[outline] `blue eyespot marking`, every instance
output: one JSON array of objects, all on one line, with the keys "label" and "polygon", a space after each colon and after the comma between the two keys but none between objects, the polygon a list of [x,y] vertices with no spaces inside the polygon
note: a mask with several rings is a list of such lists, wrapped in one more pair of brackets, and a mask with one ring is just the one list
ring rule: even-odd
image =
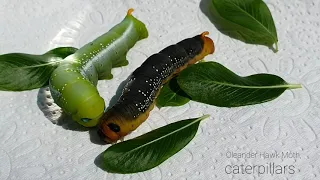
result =
[{"label": "blue eyespot marking", "polygon": [[81,120],[86,123],[90,121],[91,120],[93,119],[87,118],[82,118]]}]

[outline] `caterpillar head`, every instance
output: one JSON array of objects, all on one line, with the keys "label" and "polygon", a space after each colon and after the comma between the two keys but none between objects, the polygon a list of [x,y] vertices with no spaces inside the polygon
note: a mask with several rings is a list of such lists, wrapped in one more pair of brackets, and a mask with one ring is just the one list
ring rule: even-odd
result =
[{"label": "caterpillar head", "polygon": [[128,129],[128,123],[124,123],[127,121],[125,119],[116,113],[111,109],[111,110],[104,114],[101,118],[100,124],[98,128],[98,134],[102,140],[108,143],[114,143],[121,139],[132,131],[129,127]]},{"label": "caterpillar head", "polygon": [[105,106],[104,99],[99,96],[92,96],[78,106],[77,111],[76,113],[72,115],[72,118],[80,124],[86,127],[91,127],[96,126],[99,122],[100,119],[104,112]]}]

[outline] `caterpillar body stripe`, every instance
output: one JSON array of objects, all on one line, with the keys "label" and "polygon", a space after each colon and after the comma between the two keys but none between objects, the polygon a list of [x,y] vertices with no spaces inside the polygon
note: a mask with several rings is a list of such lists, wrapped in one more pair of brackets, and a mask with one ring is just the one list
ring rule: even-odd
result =
[{"label": "caterpillar body stripe", "polygon": [[101,117],[101,121],[98,129],[98,133],[104,141],[111,143],[115,142],[133,131],[148,118],[149,112],[153,109],[155,100],[163,84],[188,66],[195,63],[200,60],[202,60],[205,56],[214,52],[214,42],[207,36],[209,32],[205,32],[192,38],[186,39],[174,45],[169,46],[158,53],[151,56],[138,68],[130,75],[124,88],[122,94],[115,105],[111,108]]},{"label": "caterpillar body stripe", "polygon": [[123,21],[118,24],[107,32],[81,48],[73,54],[65,58],[64,60],[52,74],[49,81],[49,85],[54,101],[66,112],[72,115],[72,118],[79,123],[87,127],[96,126],[105,109],[105,103],[103,98],[99,95],[96,86],[99,79],[112,79],[111,69],[128,64],[126,57],[127,52],[134,46],[136,42],[147,37],[148,36],[148,32],[144,24],[136,18],[132,16],[133,9],[130,9]]}]

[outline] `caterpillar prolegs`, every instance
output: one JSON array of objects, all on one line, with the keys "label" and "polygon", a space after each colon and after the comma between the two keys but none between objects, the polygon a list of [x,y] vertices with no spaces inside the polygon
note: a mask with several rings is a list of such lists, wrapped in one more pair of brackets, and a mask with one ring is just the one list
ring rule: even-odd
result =
[{"label": "caterpillar prolegs", "polygon": [[89,127],[97,125],[97,124],[105,109],[105,103],[103,98],[99,95],[96,86],[99,79],[112,79],[111,69],[128,64],[126,57],[126,53],[134,46],[136,42],[147,37],[148,36],[148,32],[144,24],[136,18],[132,16],[133,9],[130,9],[123,21],[115,26],[110,30],[93,41],[87,44],[71,55],[65,58],[64,60],[52,74],[49,81],[49,85],[54,101],[66,112],[72,115],[73,119],[84,126]]},{"label": "caterpillar prolegs", "polygon": [[151,56],[138,68],[129,76],[128,81],[123,90],[122,94],[115,105],[111,108],[101,117],[101,121],[99,125],[98,133],[104,141],[111,143],[123,138],[125,136],[136,129],[142,123],[148,118],[150,112],[153,108],[155,99],[163,84],[188,66],[204,58],[205,56],[214,52],[214,43],[208,36],[208,31],[201,34],[191,38],[186,39],[174,45],[169,46],[158,53]]}]

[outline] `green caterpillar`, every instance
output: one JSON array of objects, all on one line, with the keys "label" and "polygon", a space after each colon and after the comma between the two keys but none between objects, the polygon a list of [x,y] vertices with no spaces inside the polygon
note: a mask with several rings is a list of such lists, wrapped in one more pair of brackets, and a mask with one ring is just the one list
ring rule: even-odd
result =
[{"label": "green caterpillar", "polygon": [[129,9],[127,14],[123,21],[115,26],[110,30],[93,41],[87,44],[71,55],[65,58],[64,60],[52,74],[49,81],[49,85],[52,96],[55,102],[66,112],[72,115],[72,118],[83,126],[89,127],[96,126],[105,109],[105,103],[103,98],[99,95],[96,86],[99,79],[110,79],[113,77],[111,73],[111,68],[127,65],[126,55],[130,48],[134,46],[137,41],[148,37],[148,32],[144,24],[136,18],[132,16],[133,9]]}]

